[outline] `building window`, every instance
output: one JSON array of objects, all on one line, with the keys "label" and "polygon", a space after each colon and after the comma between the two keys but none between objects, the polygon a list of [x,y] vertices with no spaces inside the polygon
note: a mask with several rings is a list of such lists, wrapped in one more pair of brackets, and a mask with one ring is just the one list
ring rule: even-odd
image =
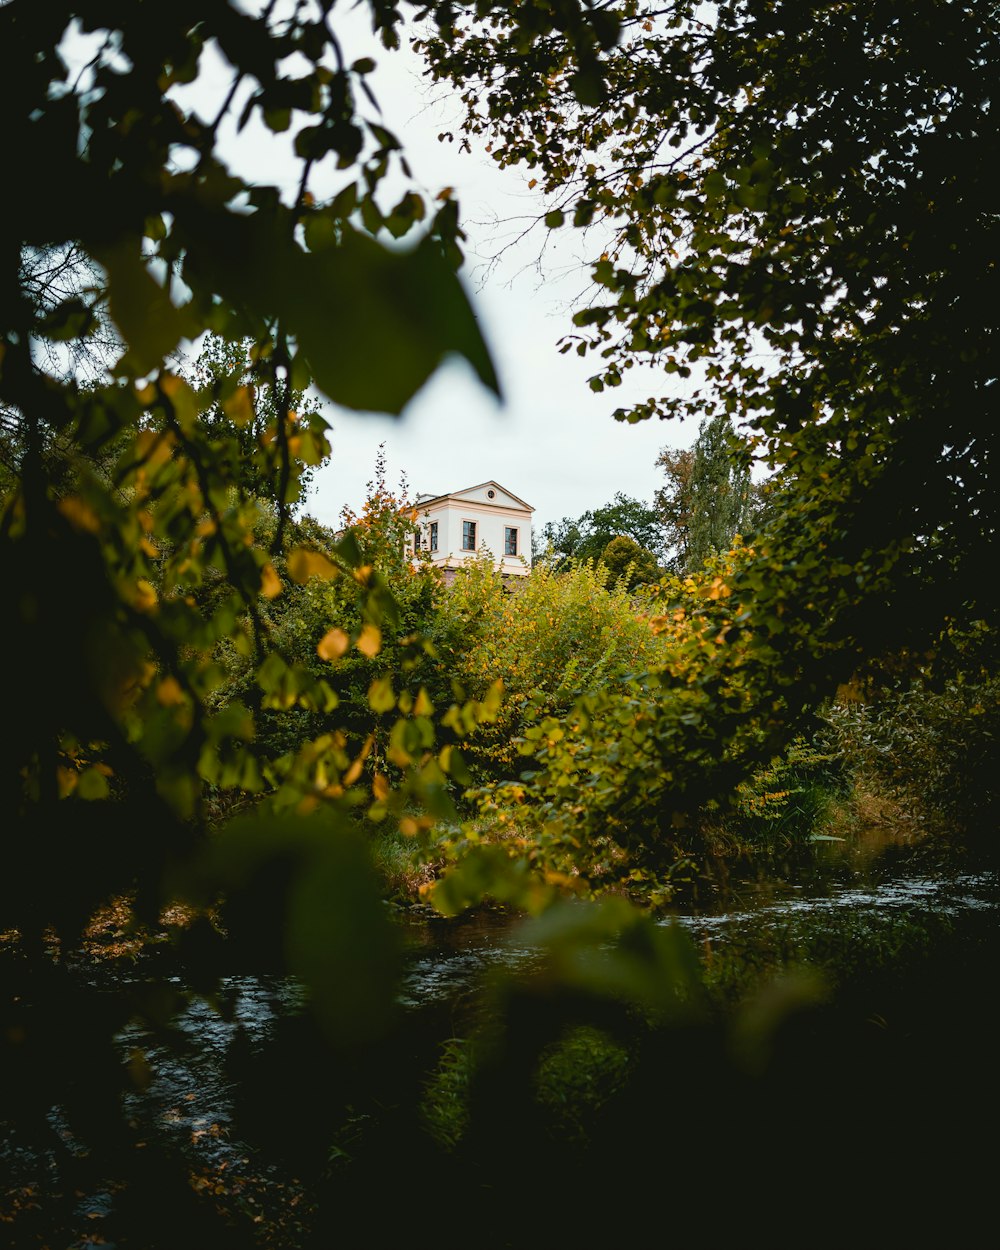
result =
[{"label": "building window", "polygon": [[518,529],[510,527],[505,527],[504,536],[504,551],[505,555],[516,556],[518,553]]},{"label": "building window", "polygon": [[415,554],[420,552],[421,545],[421,537],[420,532],[418,529],[413,536],[413,549]]},{"label": "building window", "polygon": [[431,522],[429,526],[429,550],[435,553],[438,549],[438,522]]},{"label": "building window", "polygon": [[472,521],[463,521],[463,530],[462,549],[466,551],[476,551],[476,522]]}]

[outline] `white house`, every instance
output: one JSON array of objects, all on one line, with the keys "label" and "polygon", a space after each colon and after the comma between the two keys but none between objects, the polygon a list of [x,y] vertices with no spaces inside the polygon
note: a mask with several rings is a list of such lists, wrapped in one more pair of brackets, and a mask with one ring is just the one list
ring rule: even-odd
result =
[{"label": "white house", "polygon": [[527,576],[531,566],[531,515],[535,509],[494,481],[487,482],[444,495],[418,495],[416,502],[419,529],[413,545],[449,578],[467,561],[475,560],[480,552],[488,552],[504,574],[514,577]]}]

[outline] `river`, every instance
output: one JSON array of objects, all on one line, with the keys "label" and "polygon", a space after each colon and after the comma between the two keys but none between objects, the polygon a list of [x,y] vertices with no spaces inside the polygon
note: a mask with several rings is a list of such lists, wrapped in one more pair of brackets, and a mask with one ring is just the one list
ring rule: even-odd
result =
[{"label": "river", "polygon": [[[393,1074],[375,1099],[348,1095],[309,1016],[305,992],[288,978],[237,973],[222,977],[214,993],[201,997],[179,975],[166,978],[181,1009],[157,1027],[131,1020],[114,1034],[119,1065],[132,1076],[121,1097],[122,1131],[100,1147],[75,1128],[73,1101],[55,1104],[45,1113],[46,1130],[27,1138],[12,1130],[6,1134],[0,1159],[9,1173],[11,1198],[3,1217],[17,1247],[139,1246],[178,1246],[192,1219],[190,1196],[214,1209],[213,1245],[303,1246],[316,1218],[315,1184],[339,1164],[350,1165],[352,1139],[364,1140],[373,1107],[409,1106],[447,1039],[470,1028],[484,976],[499,969],[530,970],[542,955],[523,935],[516,916],[486,907],[454,921],[409,913],[403,920],[408,954],[397,998],[407,1020],[393,1042],[351,1074],[368,1091],[376,1068]],[[684,927],[708,964],[722,952],[768,951],[780,962],[801,950],[804,938],[861,947],[920,933],[935,935],[971,918],[983,930],[995,930],[1000,893],[996,868],[920,844],[871,837],[850,842],[817,844],[795,861],[709,883],[660,921]],[[155,1235],[137,1213],[148,1190],[162,1213]],[[160,1177],[172,1173],[174,1188],[160,1192]],[[123,971],[117,988],[129,988]]]}]

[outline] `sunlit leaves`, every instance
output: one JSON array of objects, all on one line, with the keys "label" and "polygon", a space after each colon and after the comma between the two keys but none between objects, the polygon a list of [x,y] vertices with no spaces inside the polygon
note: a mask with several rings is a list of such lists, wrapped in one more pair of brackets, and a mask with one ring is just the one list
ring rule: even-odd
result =
[{"label": "sunlit leaves", "polygon": [[361,630],[355,644],[360,652],[368,658],[374,658],[379,652],[381,648],[381,631],[377,626],[367,622]]},{"label": "sunlit leaves", "polygon": [[311,577],[318,577],[328,579],[337,575],[339,571],[334,563],[323,553],[302,548],[296,548],[288,554],[286,563],[289,576],[294,582],[301,583],[306,582]]},{"label": "sunlit leaves", "polygon": [[655,662],[659,645],[623,590],[607,589],[607,572],[583,565],[562,576],[546,565],[537,565],[515,595],[506,595],[500,575],[485,565],[467,569],[442,605],[442,623],[466,630],[463,642],[450,657],[453,674],[469,694],[481,698],[499,679],[505,691],[494,724],[477,732],[469,745],[469,755],[488,775],[508,772],[518,766],[516,741],[528,718],[542,711],[565,712],[579,691],[597,687],[621,671],[635,671]]},{"label": "sunlit leaves", "polygon": [[317,654],[320,659],[330,661],[337,659],[345,653],[350,645],[349,635],[342,629],[333,627],[324,634],[317,645]]}]

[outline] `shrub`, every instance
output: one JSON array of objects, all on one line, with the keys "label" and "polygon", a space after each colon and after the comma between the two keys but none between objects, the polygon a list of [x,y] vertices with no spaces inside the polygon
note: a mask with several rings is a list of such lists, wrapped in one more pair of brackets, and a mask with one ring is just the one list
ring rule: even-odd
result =
[{"label": "shrub", "polygon": [[483,777],[513,777],[520,769],[516,741],[533,719],[566,714],[579,694],[600,688],[617,675],[654,666],[665,650],[651,628],[649,617],[638,610],[624,588],[608,588],[608,571],[588,563],[574,565],[562,573],[542,565],[511,589],[488,560],[483,560],[461,571],[441,602],[433,633],[444,669],[453,675],[467,697],[481,698],[496,679],[502,681],[505,694],[498,719],[468,742],[468,756]]}]

